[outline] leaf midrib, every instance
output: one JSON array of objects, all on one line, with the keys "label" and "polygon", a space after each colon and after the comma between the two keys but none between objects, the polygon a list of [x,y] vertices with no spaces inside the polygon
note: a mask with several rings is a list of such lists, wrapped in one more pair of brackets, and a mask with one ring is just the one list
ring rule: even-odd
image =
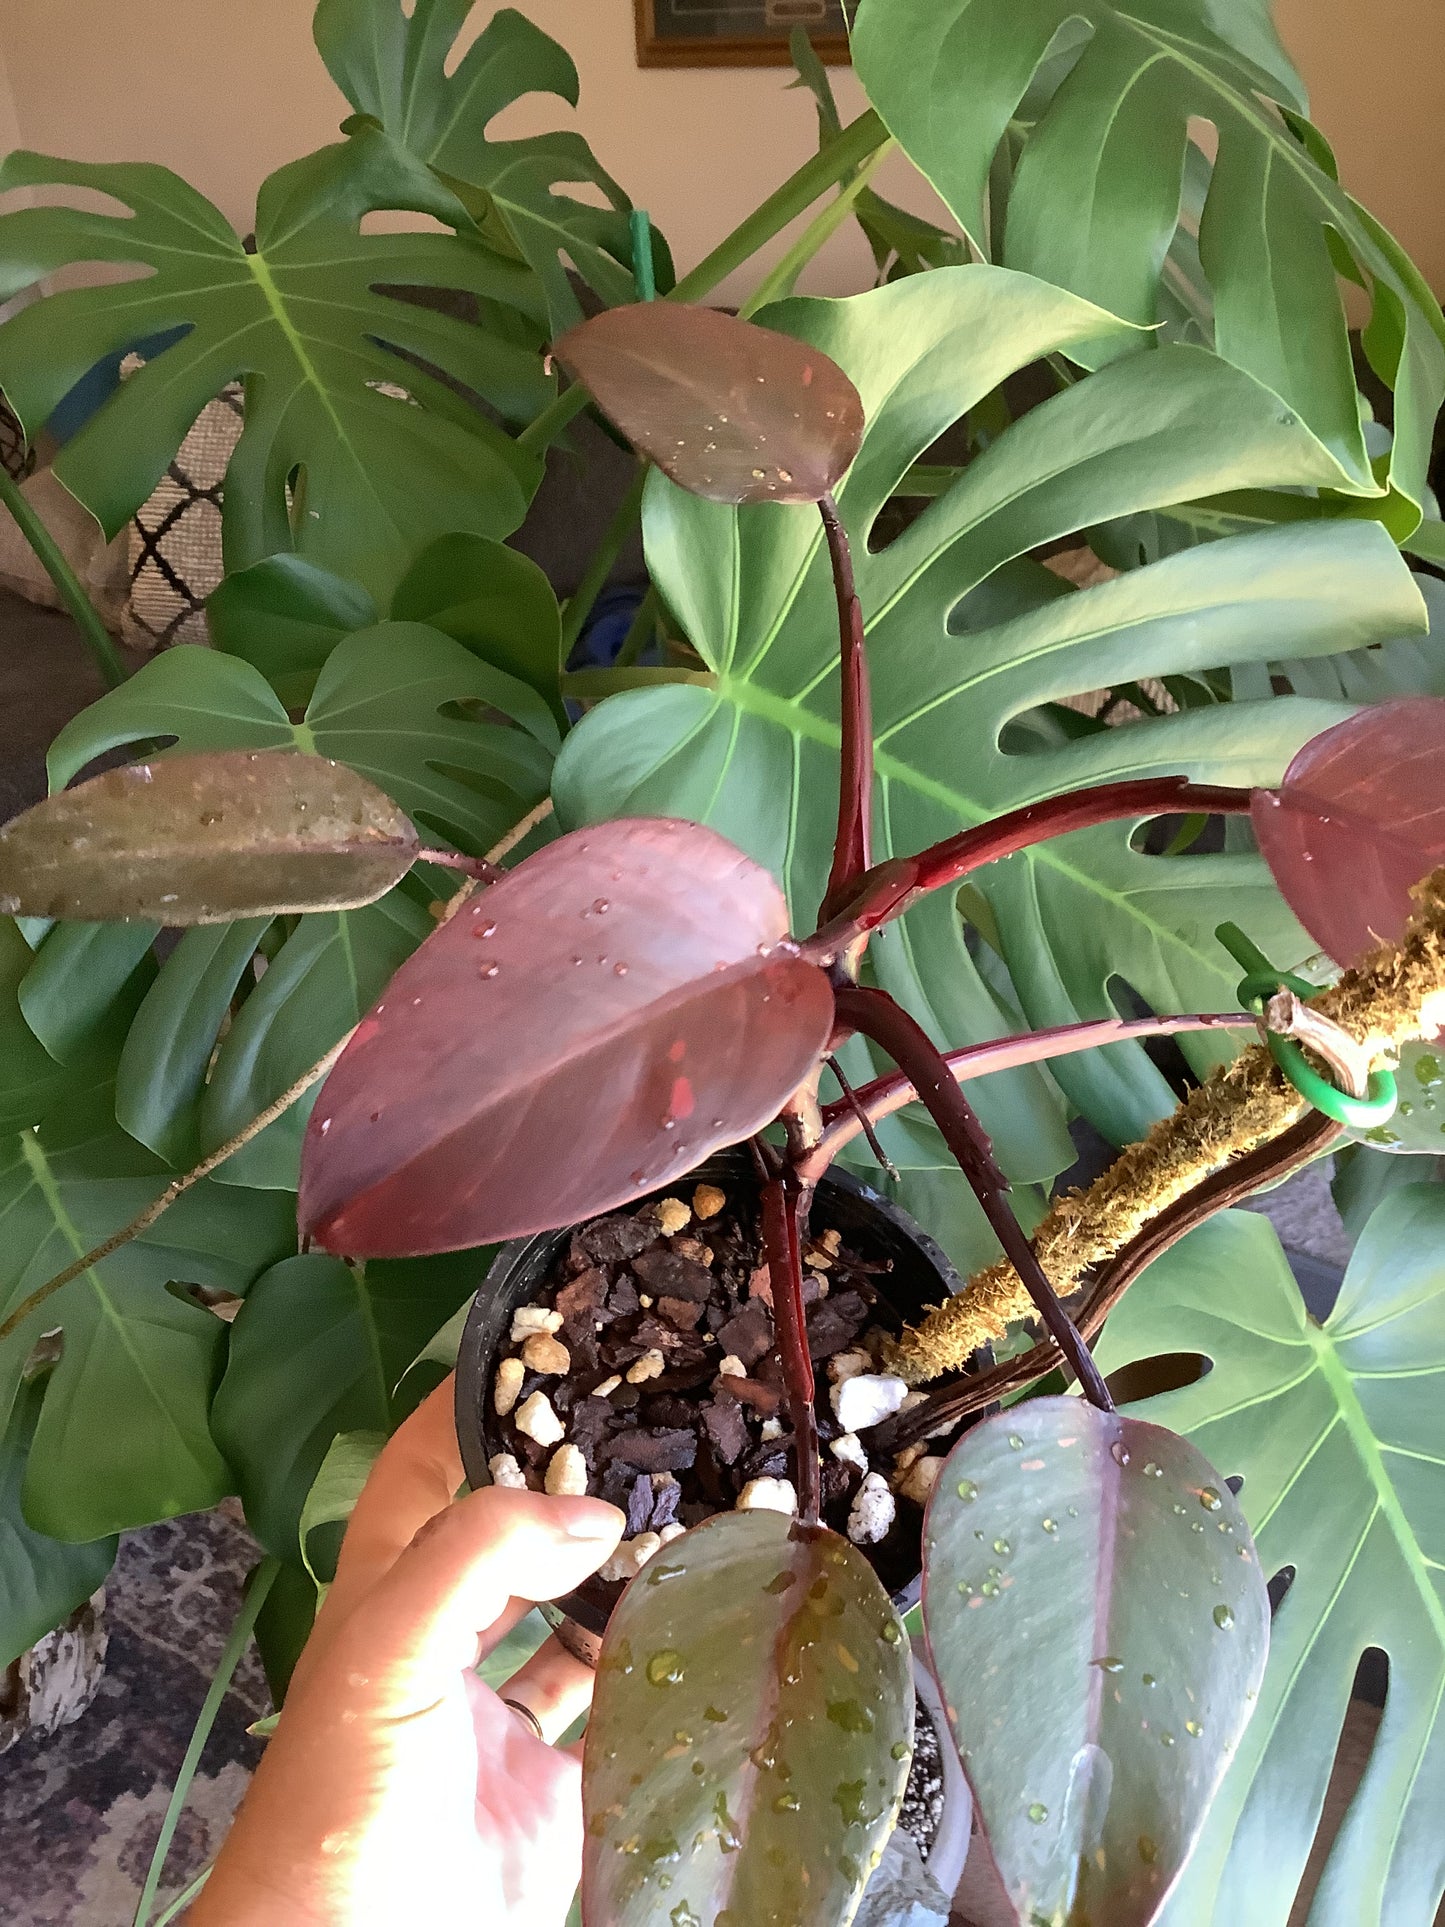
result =
[{"label": "leaf midrib", "polygon": [[[98,1264],[83,1273],[103,1314],[149,1395],[189,1461],[193,1456],[191,1446],[175,1421],[169,1403],[155,1383],[133,1339],[128,1323],[110,1296]],[[78,1259],[90,1249],[67,1210],[61,1190],[38,1135],[32,1130],[21,1134],[22,1153],[36,1187],[44,1201],[55,1226]]]},{"label": "leaf midrib", "polygon": [[[1140,910],[1136,899],[1104,887],[1096,876],[1061,858],[1056,843],[1040,844],[1021,853],[1027,863],[1052,870],[1064,880],[1096,898],[1149,933],[1162,949],[1182,951],[1197,965],[1210,970],[1222,984],[1235,984],[1234,966],[1220,963],[1190,943],[1178,932]],[[731,702],[735,708],[836,752],[842,752],[840,728],[791,699],[771,694],[748,680],[720,677],[717,698]],[[879,779],[897,781],[918,795],[953,811],[963,820],[959,827],[977,827],[999,813],[882,750],[875,755],[875,774]]]},{"label": "leaf midrib", "polygon": [[1383,1463],[1380,1446],[1356,1392],[1352,1375],[1341,1361],[1328,1328],[1309,1328],[1307,1334],[1322,1376],[1340,1411],[1342,1420],[1366,1476],[1377,1497],[1379,1510],[1388,1521],[1421,1599],[1441,1652],[1445,1656],[1445,1605],[1424,1573],[1429,1563]]}]

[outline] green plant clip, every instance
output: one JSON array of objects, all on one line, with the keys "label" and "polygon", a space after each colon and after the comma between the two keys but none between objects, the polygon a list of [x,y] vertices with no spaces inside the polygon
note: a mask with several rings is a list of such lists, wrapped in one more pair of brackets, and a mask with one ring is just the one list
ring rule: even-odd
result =
[{"label": "green plant clip", "polygon": [[[1366,1097],[1360,1099],[1344,1091],[1314,1069],[1297,1041],[1266,1028],[1263,1039],[1276,1065],[1303,1098],[1324,1115],[1351,1129],[1371,1128],[1389,1120],[1398,1105],[1398,1089],[1394,1074],[1385,1068],[1371,1070]],[[1242,1008],[1259,1016],[1270,997],[1283,987],[1303,998],[1314,994],[1319,987],[1294,974],[1276,970],[1235,925],[1225,923],[1215,933],[1233,957],[1247,968],[1237,995]]]},{"label": "green plant clip", "polygon": [[635,284],[639,302],[651,302],[657,298],[651,222],[648,210],[641,208],[632,208],[629,219]]}]

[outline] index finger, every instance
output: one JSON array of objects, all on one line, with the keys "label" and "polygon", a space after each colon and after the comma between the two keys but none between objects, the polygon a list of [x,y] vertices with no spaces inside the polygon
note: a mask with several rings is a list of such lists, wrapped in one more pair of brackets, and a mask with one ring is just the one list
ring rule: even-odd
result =
[{"label": "index finger", "polygon": [[449,1376],[402,1425],[383,1450],[369,1476],[346,1529],[335,1579],[318,1620],[318,1631],[328,1635],[387,1572],[424,1524],[450,1504],[465,1479],[456,1438],[453,1399],[454,1376]]}]

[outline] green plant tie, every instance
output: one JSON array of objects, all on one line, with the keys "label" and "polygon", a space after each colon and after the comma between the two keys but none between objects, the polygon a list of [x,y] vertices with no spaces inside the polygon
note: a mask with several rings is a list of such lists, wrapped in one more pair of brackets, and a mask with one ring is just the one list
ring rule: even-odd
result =
[{"label": "green plant tie", "polygon": [[648,211],[642,208],[632,208],[630,215],[630,228],[634,279],[639,302],[650,302],[657,298],[651,221]]},{"label": "green plant tie", "polygon": [[[1399,1103],[1395,1075],[1385,1067],[1370,1071],[1366,1097],[1354,1097],[1314,1069],[1297,1040],[1274,1031],[1265,1024],[1264,1041],[1276,1065],[1306,1102],[1329,1118],[1351,1129],[1371,1128],[1389,1120]],[[1223,924],[1215,934],[1246,971],[1237,995],[1241,1007],[1262,1019],[1267,1001],[1285,987],[1304,1000],[1315,994],[1319,987],[1297,975],[1275,969],[1236,925]]]}]

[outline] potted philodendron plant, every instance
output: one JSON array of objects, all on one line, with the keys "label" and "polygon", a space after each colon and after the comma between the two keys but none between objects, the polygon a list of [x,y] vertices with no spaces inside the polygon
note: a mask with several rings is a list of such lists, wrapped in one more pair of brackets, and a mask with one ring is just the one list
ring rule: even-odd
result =
[{"label": "potted philodendron plant", "polygon": [[[1392,1113],[1388,1054],[1435,1027],[1445,1000],[1445,925],[1436,864],[1442,704],[1424,699],[1371,710],[1306,745],[1277,791],[1199,785],[1170,773],[1049,796],[910,855],[874,863],[875,753],[863,620],[836,490],[859,461],[865,414],[852,381],[810,343],[682,303],[616,308],[562,336],[555,358],[681,492],[820,521],[836,594],[842,779],[826,889],[811,931],[794,932],[774,877],[713,830],[678,817],[624,817],[566,833],[511,869],[426,846],[397,804],[349,770],[295,751],[164,755],[79,784],[3,832],[3,889],[22,914],[198,923],[371,902],[421,860],[470,875],[338,1054],[306,1125],[299,1207],[304,1238],[345,1259],[398,1260],[508,1241],[471,1308],[457,1381],[459,1435],[472,1478],[610,1496],[628,1511],[628,1536],[613,1563],[564,1607],[574,1636],[601,1642],[585,1766],[584,1918],[597,1926],[750,1927],[849,1920],[896,1817],[914,1744],[914,1691],[901,1612],[921,1593],[930,1664],[1004,1885],[1023,1922],[1152,1920],[1179,1876],[1252,1713],[1269,1646],[1267,1579],[1229,1478],[1175,1432],[1119,1411],[1086,1339],[1140,1268],[1223,1204]],[[1094,1024],[946,1053],[870,974],[870,949],[921,899],[1067,829],[1189,816],[1245,816],[1305,924],[1349,971],[1328,991],[1274,971],[1237,931],[1220,932],[1245,971],[1241,1011]],[[1059,1202],[1029,1238],[963,1084],[1000,1064],[1155,1033],[1258,1024],[1268,1042],[1204,1085],[1086,1194]],[[830,1169],[841,1148],[908,1101],[921,1102],[967,1179],[1005,1257],[966,1288],[913,1222]],[[852,1037],[869,1039],[897,1068],[855,1089],[836,1059]],[[980,1346],[1030,1311],[1044,1328],[1033,1350],[995,1362]],[[1057,1366],[1077,1390],[1016,1399]]]}]

